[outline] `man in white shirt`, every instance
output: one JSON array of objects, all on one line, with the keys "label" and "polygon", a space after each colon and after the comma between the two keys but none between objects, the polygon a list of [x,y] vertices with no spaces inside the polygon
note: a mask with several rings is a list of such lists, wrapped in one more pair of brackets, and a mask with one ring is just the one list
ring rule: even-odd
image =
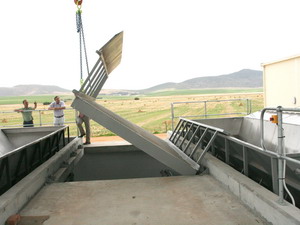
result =
[{"label": "man in white shirt", "polygon": [[63,110],[67,107],[65,107],[65,103],[62,101],[60,101],[60,97],[59,96],[55,96],[54,99],[55,101],[51,103],[48,109],[50,110],[54,110],[54,125],[56,126],[65,124],[64,123],[64,114]]}]

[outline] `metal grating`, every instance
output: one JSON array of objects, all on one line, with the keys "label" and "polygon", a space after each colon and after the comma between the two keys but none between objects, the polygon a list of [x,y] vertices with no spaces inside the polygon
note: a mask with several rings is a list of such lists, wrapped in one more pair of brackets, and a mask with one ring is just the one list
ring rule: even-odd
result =
[{"label": "metal grating", "polygon": [[[208,150],[209,150],[218,134],[219,133],[224,133],[225,131],[221,129],[202,124],[195,121],[190,120],[181,118],[176,127],[169,139],[170,143],[171,142],[177,147],[188,157],[194,161],[198,164],[201,164],[201,162]],[[199,148],[204,150],[202,152],[198,151]],[[193,142],[193,148],[190,147]]]},{"label": "metal grating", "polygon": [[95,98],[97,97],[107,79],[109,74],[120,64],[122,55],[123,32],[117,34],[100,49],[101,50],[96,51],[99,56],[99,58],[91,71],[79,90],[80,92],[92,97]]}]

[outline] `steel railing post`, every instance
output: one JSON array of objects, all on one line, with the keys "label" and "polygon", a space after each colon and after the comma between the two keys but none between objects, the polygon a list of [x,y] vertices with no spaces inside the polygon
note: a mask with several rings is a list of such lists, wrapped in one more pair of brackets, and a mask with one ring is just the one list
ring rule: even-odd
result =
[{"label": "steel railing post", "polygon": [[40,126],[42,126],[42,121],[41,114],[41,110],[39,110],[39,116]]},{"label": "steel railing post", "polygon": [[[300,109],[287,108],[283,108],[280,106],[276,107],[278,108],[264,108],[261,112],[260,122],[261,138],[261,144],[263,151],[267,151],[264,145],[264,114],[267,110],[271,110],[276,111],[278,119],[278,124],[277,122],[278,130],[278,140],[277,153],[276,155],[278,163],[278,192],[279,198],[278,203],[282,205],[285,205],[284,198],[284,191],[285,189],[292,201],[292,204],[295,205],[295,202],[293,197],[289,191],[285,183],[285,168],[286,160],[292,161],[292,158],[286,157],[285,152],[284,140],[283,127],[283,121],[282,117],[283,111],[287,111],[300,112]],[[274,181],[274,177],[273,178],[272,176],[273,184],[277,184]],[[274,170],[274,164],[271,169]],[[272,172],[273,176],[274,172]]]},{"label": "steel railing post", "polygon": [[207,117],[207,104],[206,103],[208,102],[204,101],[204,110],[205,120]]},{"label": "steel railing post", "polygon": [[260,141],[262,149],[266,151],[266,149],[264,145],[264,115],[267,110],[274,110],[274,108],[265,108],[261,111],[260,120],[260,133],[261,139]]},{"label": "steel railing post", "polygon": [[174,106],[172,102],[171,105],[171,121],[172,125],[171,123],[172,129],[172,133],[174,130]]},{"label": "steel railing post", "polygon": [[281,204],[285,203],[284,202],[284,188],[283,183],[284,175],[283,170],[284,172],[284,159],[280,158],[285,155],[284,154],[283,138],[284,138],[283,132],[282,121],[282,107],[280,106],[277,107],[278,125],[278,153],[280,157],[278,159],[278,174],[279,192],[279,198],[278,202]]}]

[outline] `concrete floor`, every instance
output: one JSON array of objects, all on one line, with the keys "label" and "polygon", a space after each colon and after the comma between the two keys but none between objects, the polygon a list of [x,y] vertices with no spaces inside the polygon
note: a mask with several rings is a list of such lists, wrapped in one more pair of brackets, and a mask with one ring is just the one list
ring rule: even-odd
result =
[{"label": "concrete floor", "polygon": [[146,225],[150,224],[173,225],[192,225],[201,224],[210,225],[267,224],[264,220],[250,212],[234,195],[227,191],[225,187],[208,174],[203,176],[190,176],[151,178],[76,182],[64,183],[55,183],[44,187],[28,204],[20,213],[23,216],[51,216],[48,220],[44,222],[44,225],[101,225]]}]

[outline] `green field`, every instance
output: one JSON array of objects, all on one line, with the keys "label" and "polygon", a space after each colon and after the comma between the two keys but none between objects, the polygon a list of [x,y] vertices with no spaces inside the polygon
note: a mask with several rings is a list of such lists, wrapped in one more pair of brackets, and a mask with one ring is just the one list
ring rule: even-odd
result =
[{"label": "green field", "polygon": [[[177,90],[169,91],[157,92],[146,94],[139,96],[125,96],[103,95],[99,95],[98,99],[117,100],[126,100],[133,99],[136,97],[140,98],[143,97],[153,97],[166,96],[189,95],[205,95],[217,94],[240,93],[248,93],[263,92],[262,88],[255,88],[253,89],[210,89],[188,90]],[[0,97],[0,105],[17,104],[21,104],[24,99],[28,99],[29,103],[33,103],[35,101],[41,104],[45,102],[52,102],[54,97],[54,95],[41,95],[37,96],[14,96]],[[74,99],[74,95],[70,94],[71,95],[60,95],[61,99],[62,99],[66,102],[70,102]]]},{"label": "green field", "polygon": [[[249,93],[244,93],[240,90],[236,89],[229,89],[224,94],[224,90],[202,90],[188,90],[176,92],[169,92],[169,95],[161,93],[161,95],[156,94],[140,96],[101,96],[96,102],[100,104],[130,121],[153,133],[164,133],[172,128],[171,115],[171,103],[178,102],[190,102],[201,101],[197,103],[184,103],[174,105],[174,117],[196,115],[203,115],[205,110],[203,101],[219,101],[231,99],[251,99],[252,103],[252,112],[259,110],[263,108],[263,93],[257,93],[260,89],[251,89]],[[20,113],[13,112],[14,109],[22,107],[22,100],[26,98],[31,106],[34,101],[38,101],[38,106],[37,110],[42,110],[33,113],[34,121],[37,127],[41,120],[43,124],[51,125],[53,120],[53,111],[47,111],[48,106],[43,104],[43,102],[51,102],[54,96],[25,96],[0,98],[0,126],[4,126],[8,127],[12,125],[22,124],[22,117]],[[207,102],[206,109],[208,114],[238,113],[247,111],[247,105],[245,100],[240,101],[218,102]],[[62,100],[66,101],[66,106],[70,109],[65,111],[66,119],[71,130],[71,135],[76,135],[77,131],[75,123],[75,113],[70,106],[73,96],[71,95],[61,96]],[[104,136],[115,135],[92,120],[91,124],[92,132],[92,136],[96,137],[106,135]],[[203,118],[203,116],[199,116],[198,118]]]}]

